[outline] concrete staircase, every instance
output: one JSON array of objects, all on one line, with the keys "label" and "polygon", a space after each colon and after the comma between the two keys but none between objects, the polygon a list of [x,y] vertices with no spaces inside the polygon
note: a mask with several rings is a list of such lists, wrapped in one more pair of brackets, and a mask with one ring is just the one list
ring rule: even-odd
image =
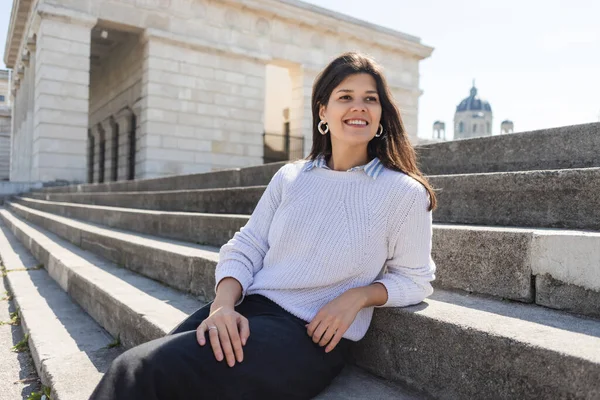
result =
[{"label": "concrete staircase", "polygon": [[[435,144],[418,148],[422,168],[438,191],[440,207],[434,214],[433,256],[438,268],[435,294],[424,302],[413,307],[377,309],[367,336],[352,347],[353,361],[318,399],[512,399],[600,399],[600,124],[589,124],[548,130]],[[245,224],[272,175],[283,163],[241,169],[137,181],[49,188],[11,200],[0,213],[3,224],[0,249],[9,284],[21,311],[36,365],[44,383],[52,387],[55,399],[86,399],[110,361],[123,349],[164,335],[188,314],[213,298],[215,268],[220,247]],[[119,338],[122,347],[109,348],[114,338]],[[33,267],[32,255],[44,268]]]}]

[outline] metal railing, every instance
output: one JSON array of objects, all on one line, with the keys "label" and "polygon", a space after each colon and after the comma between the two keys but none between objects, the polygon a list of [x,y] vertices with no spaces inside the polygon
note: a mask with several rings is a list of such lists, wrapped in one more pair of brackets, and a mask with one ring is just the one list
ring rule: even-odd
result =
[{"label": "metal railing", "polygon": [[298,137],[289,135],[289,133],[270,133],[264,132],[263,135],[264,150],[263,161],[264,164],[283,161],[299,159],[304,157],[304,137]]}]

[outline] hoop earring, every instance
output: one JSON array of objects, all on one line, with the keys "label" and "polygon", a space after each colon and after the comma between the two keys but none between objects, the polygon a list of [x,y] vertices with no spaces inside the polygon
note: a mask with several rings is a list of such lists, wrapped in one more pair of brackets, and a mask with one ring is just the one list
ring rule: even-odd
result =
[{"label": "hoop earring", "polygon": [[325,130],[323,130],[322,125],[323,124],[328,124],[325,121],[321,120],[318,125],[318,129],[319,131],[322,135],[326,135],[329,131],[329,129],[328,125],[326,125]]},{"label": "hoop earring", "polygon": [[379,128],[376,134],[375,133],[375,137],[379,137],[382,136],[383,132],[383,126],[380,124],[379,123]]}]

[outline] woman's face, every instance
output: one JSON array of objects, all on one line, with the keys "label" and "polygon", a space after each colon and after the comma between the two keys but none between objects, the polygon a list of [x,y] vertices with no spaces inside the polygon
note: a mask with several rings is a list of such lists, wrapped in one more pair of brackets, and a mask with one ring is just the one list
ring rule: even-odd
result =
[{"label": "woman's face", "polygon": [[342,143],[352,146],[361,145],[366,146],[374,137],[379,127],[382,110],[377,91],[375,79],[370,74],[364,73],[350,75],[341,82],[331,93],[327,106],[322,106],[320,112],[320,118],[328,124],[333,147]]}]

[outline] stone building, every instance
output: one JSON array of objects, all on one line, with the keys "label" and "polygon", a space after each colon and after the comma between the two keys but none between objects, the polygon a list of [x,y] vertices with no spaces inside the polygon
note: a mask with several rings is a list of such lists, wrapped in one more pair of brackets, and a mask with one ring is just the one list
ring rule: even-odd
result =
[{"label": "stone building", "polygon": [[[422,44],[419,38],[372,24],[295,0],[220,0],[14,0],[4,59],[8,67],[14,70],[12,93],[14,97],[11,180],[42,182],[58,180],[98,182],[201,172],[263,164],[265,151],[265,125],[273,118],[281,118],[274,126],[284,125],[291,136],[303,138],[300,157],[307,155],[312,145],[310,100],[312,85],[316,75],[329,60],[343,51],[358,50],[368,53],[382,63],[412,139],[416,140],[419,90],[419,61],[429,56],[433,49]],[[283,89],[285,102],[276,99]]]},{"label": "stone building", "polygon": [[476,137],[492,136],[492,129],[493,113],[489,102],[479,97],[474,81],[468,97],[462,100],[456,109],[454,120],[454,140]]},{"label": "stone building", "polygon": [[0,180],[9,180],[10,154],[10,144],[11,122],[10,88],[10,72],[7,70],[0,70]]}]

